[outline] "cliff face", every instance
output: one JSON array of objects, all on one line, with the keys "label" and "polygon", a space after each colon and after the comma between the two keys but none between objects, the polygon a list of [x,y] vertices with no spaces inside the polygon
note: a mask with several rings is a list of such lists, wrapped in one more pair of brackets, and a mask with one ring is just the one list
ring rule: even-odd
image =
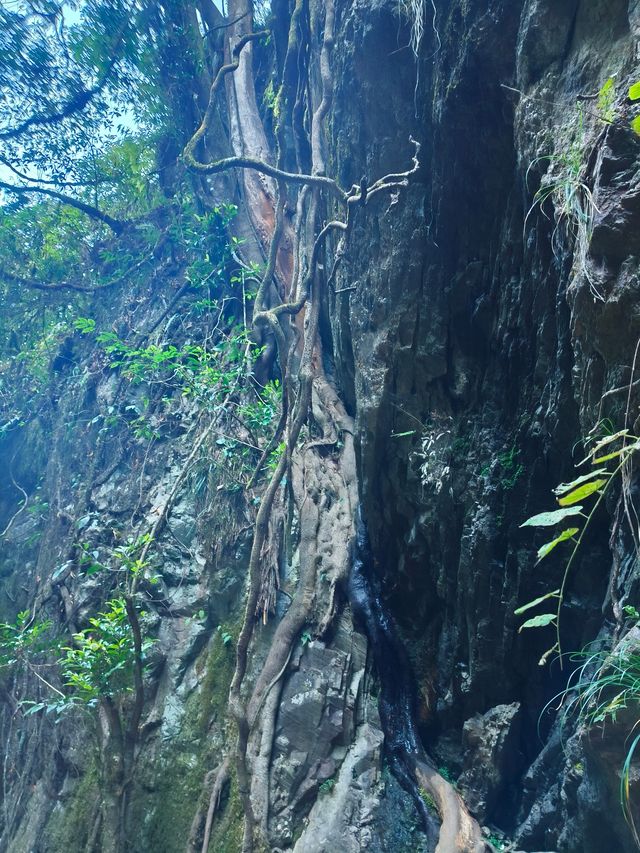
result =
[{"label": "cliff face", "polygon": [[[326,172],[345,187],[409,168],[413,137],[421,143],[419,170],[407,185],[354,206],[345,246],[330,241],[323,260],[329,270],[339,249],[341,261],[318,303],[323,376],[311,404],[317,427],[326,408],[342,413],[329,443],[323,426],[303,436],[315,454],[313,467],[294,468],[290,490],[314,489],[315,516],[281,506],[271,522],[280,542],[275,617],[255,629],[246,678],[251,690],[267,670],[271,645],[313,563],[307,609],[284,662],[253,707],[262,724],[250,743],[251,795],[268,850],[428,851],[435,843],[415,796],[434,806],[415,778],[404,780],[391,758],[413,747],[396,743],[385,709],[385,675],[406,656],[415,695],[405,703],[433,765],[458,791],[496,849],[582,853],[636,849],[619,802],[619,775],[635,720],[633,706],[590,733],[573,718],[556,719],[555,708],[576,662],[538,664],[553,629],[520,631],[515,608],[560,586],[566,562],[560,549],[536,566],[537,539],[520,524],[552,504],[551,487],[574,478],[586,435],[605,418],[613,431],[632,426],[638,414],[636,363],[640,326],[638,278],[640,142],[629,127],[640,14],[633,0],[462,0],[425,9],[425,31],[416,57],[408,46],[411,23],[393,0],[336,2],[332,59],[333,97],[324,125]],[[25,428],[3,431],[2,528],[17,512],[20,488],[43,497],[13,520],[3,539],[2,614],[39,607],[77,629],[90,612],[103,581],[80,571],[69,550],[78,537],[100,555],[112,547],[115,535],[133,535],[167,514],[152,564],[159,578],[147,604],[154,645],[147,673],[146,703],[130,798],[127,850],[242,850],[242,815],[237,780],[214,787],[235,735],[225,711],[245,596],[255,505],[229,483],[230,440],[248,440],[229,417],[208,433],[197,404],[187,400],[153,423],[153,442],[126,426],[139,415],[147,388],[123,382],[77,334],[72,360],[51,370],[49,402]],[[22,715],[15,699],[25,696],[7,682],[2,713],[4,775],[1,847],[14,853],[98,850],[108,768],[94,755],[92,721]],[[605,652],[637,640],[623,606],[638,606],[638,561],[619,486],[613,488],[590,527],[563,594],[562,651],[579,652],[597,638]],[[179,347],[203,336],[198,314],[163,313],[183,281],[185,259],[166,257],[153,278],[105,297],[95,314],[96,326],[153,332]],[[393,627],[393,643],[379,643],[352,612],[344,568],[335,562],[346,535],[344,494],[368,529],[374,622]],[[310,2],[309,95],[317,106],[322,96],[323,3]],[[345,457],[353,433],[357,469],[351,477]],[[631,764],[631,811],[637,792]],[[104,432],[110,414],[120,422]]]},{"label": "cliff face", "polygon": [[[415,104],[407,97],[410,56],[391,55],[398,68],[381,70],[382,41],[392,28],[385,7],[360,17],[352,7],[355,48],[339,78],[363,87],[343,121],[352,133],[336,151],[350,167],[347,150],[380,151],[382,161],[392,156],[408,127],[426,141],[421,177],[406,205],[382,214],[378,258],[371,258],[371,240],[359,232],[342,286],[355,285],[349,308],[333,313],[345,375],[358,415],[362,495],[388,602],[401,628],[414,664],[426,741],[445,765],[452,765],[473,812],[511,828],[521,849],[605,850],[613,837],[620,849],[633,849],[618,803],[619,734],[609,731],[610,743],[572,736],[570,722],[561,734],[541,708],[563,687],[567,671],[537,665],[550,640],[534,632],[518,634],[515,607],[559,586],[564,562],[535,566],[530,535],[518,529],[524,519],[549,505],[549,488],[571,475],[582,449],[576,445],[603,418],[632,427],[638,402],[627,394],[638,334],[633,177],[639,152],[625,116],[626,81],[633,72],[637,13],[625,3],[491,3],[487,9],[461,3],[442,13],[419,68]],[[611,500],[569,578],[564,619],[563,651],[581,650],[598,635],[610,649],[620,637],[620,605],[635,600],[638,569],[629,536],[618,528],[609,544],[610,521],[620,510]],[[597,94],[611,76],[615,82],[617,118],[609,126],[600,119]],[[539,186],[555,188],[544,205],[533,200]],[[376,109],[364,114],[372,96]]]}]

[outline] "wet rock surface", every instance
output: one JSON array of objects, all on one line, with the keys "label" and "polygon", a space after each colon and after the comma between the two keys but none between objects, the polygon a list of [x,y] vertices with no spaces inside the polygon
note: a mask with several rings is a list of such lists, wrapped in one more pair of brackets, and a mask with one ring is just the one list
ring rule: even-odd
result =
[{"label": "wet rock surface", "polygon": [[463,792],[464,799],[470,809],[482,823],[493,820],[497,809],[504,808],[505,801],[509,798],[511,788],[518,778],[522,760],[518,750],[520,736],[519,727],[520,707],[518,703],[497,706],[482,715],[476,715],[465,722],[462,729],[463,769],[456,782]]},{"label": "wet rock surface", "polygon": [[[343,649],[338,645],[327,648],[313,640],[291,662],[291,672],[281,695],[275,734],[271,774],[272,790],[278,793],[274,796],[272,820],[274,827],[274,837],[282,842],[291,838],[291,834],[307,804],[316,798],[318,790],[332,790],[336,775],[345,758],[355,731],[362,705],[362,694],[366,662],[366,640],[361,634],[342,632],[341,640],[349,645]],[[378,727],[375,734],[380,743],[382,735]]]}]

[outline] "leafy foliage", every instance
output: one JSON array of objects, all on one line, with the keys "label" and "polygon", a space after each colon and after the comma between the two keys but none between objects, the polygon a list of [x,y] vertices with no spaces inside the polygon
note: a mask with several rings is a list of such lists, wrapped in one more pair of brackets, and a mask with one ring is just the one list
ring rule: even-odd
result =
[{"label": "leafy foliage", "polygon": [[62,5],[42,0],[36,2],[19,1],[0,6],[0,94],[4,106],[0,122],[0,159],[18,173],[31,172],[37,180],[42,178],[60,185],[85,184],[87,179],[82,162],[117,137],[117,118],[125,119],[133,101],[137,101],[135,84],[148,64],[152,21],[146,8],[130,0],[84,0]]},{"label": "leafy foliage", "polygon": [[[640,847],[640,838],[635,826],[630,804],[630,790],[631,764],[640,740],[640,734],[632,737],[638,725],[637,719],[640,708],[640,652],[634,643],[623,640],[613,652],[591,646],[582,651],[570,655],[570,662],[576,666],[570,677],[566,688],[549,703],[548,707],[560,700],[561,706],[561,718],[564,724],[573,717],[586,732],[596,727],[602,728],[608,723],[616,724],[624,720],[629,730],[625,757],[621,765],[620,780],[620,803],[636,842]],[[632,726],[628,723],[629,716],[637,720]]]},{"label": "leafy foliage", "polygon": [[528,171],[541,162],[547,161],[549,169],[535,195],[532,206],[527,214],[527,220],[534,208],[538,207],[544,214],[546,201],[553,201],[557,223],[567,222],[570,228],[575,228],[581,225],[589,226],[595,206],[591,192],[584,179],[584,122],[582,109],[578,108],[578,119],[570,144],[563,150],[538,158],[531,163]]},{"label": "leafy foliage", "polygon": [[531,517],[524,522],[521,527],[531,526],[536,527],[543,527],[554,526],[559,522],[570,516],[582,514],[583,506],[573,506],[573,507],[551,511],[541,513]]},{"label": "leafy foliage", "polygon": [[336,782],[335,778],[331,777],[321,783],[319,787],[319,793],[325,795],[331,794],[335,786]]},{"label": "leafy foliage", "polygon": [[[134,670],[139,661],[132,617],[125,598],[125,592],[121,592],[106,602],[104,609],[88,619],[88,626],[72,636],[72,644],[66,646],[64,638],[52,636],[52,624],[51,620],[37,621],[29,611],[20,612],[14,624],[0,622],[0,668],[14,669],[19,666],[30,670],[48,689],[53,698],[40,702],[26,699],[23,703],[30,713],[45,710],[60,713],[77,703],[92,708],[103,698],[121,695],[132,690]],[[124,574],[119,589],[124,590],[146,569],[147,563],[141,556],[141,549],[150,541],[147,535],[123,544],[113,551],[113,559]],[[90,574],[105,568],[89,550],[86,542],[81,550],[80,565]],[[39,668],[45,666],[56,668],[61,683],[66,688],[64,692],[39,674]],[[143,657],[154,641],[147,637],[142,639],[140,653]],[[146,615],[136,610],[136,623]]]},{"label": "leafy foliage", "polygon": [[610,123],[614,121],[616,115],[615,106],[615,86],[613,77],[609,77],[598,92],[597,105],[598,114],[602,120]]},{"label": "leafy foliage", "polygon": [[[589,282],[592,295],[599,300],[603,299],[594,277],[590,274],[586,259],[595,216],[598,211],[589,183],[585,150],[588,138],[586,126],[584,105],[579,101],[575,118],[561,133],[559,128],[554,129],[555,136],[553,153],[536,158],[528,167],[526,178],[528,184],[530,172],[545,162],[546,169],[524,221],[524,229],[535,209],[551,220],[550,211],[555,224],[552,234],[553,253],[558,254],[558,240],[563,233],[573,241],[576,255],[582,271]],[[608,89],[605,99],[613,96]]]},{"label": "leafy foliage", "polygon": [[27,660],[27,656],[33,655],[48,649],[50,645],[47,636],[52,624],[50,620],[36,621],[32,618],[30,611],[22,611],[17,615],[15,623],[0,623],[0,668],[8,667],[23,663]]},{"label": "leafy foliage", "polygon": [[[561,652],[560,635],[560,618],[565,589],[570,569],[580,548],[585,533],[612,482],[620,475],[629,459],[640,447],[640,442],[625,429],[597,439],[580,465],[590,464],[593,469],[569,482],[560,484],[553,491],[560,509],[539,513],[526,520],[520,527],[554,527],[570,517],[573,524],[555,535],[553,539],[540,546],[537,553],[539,562],[550,554],[562,543],[571,541],[572,547],[565,569],[561,587],[519,607],[515,612],[518,616],[550,598],[557,598],[557,608],[555,612],[538,615],[526,621],[520,628],[543,628],[553,624],[556,629],[556,643],[541,657],[540,664],[545,663],[553,652]],[[584,506],[577,501],[587,501],[596,498],[588,512],[584,512]],[[582,527],[573,526],[579,518],[585,519]],[[611,468],[601,467],[604,463],[611,463]]]},{"label": "leafy foliage", "polygon": [[[106,609],[88,620],[89,627],[73,635],[74,645],[63,647],[64,656],[60,659],[59,664],[64,682],[72,692],[73,698],[89,706],[94,706],[101,697],[112,696],[132,689],[133,673],[135,658],[134,638],[124,599],[119,597],[107,601]],[[148,650],[153,643],[147,639],[143,646],[143,652]]]}]

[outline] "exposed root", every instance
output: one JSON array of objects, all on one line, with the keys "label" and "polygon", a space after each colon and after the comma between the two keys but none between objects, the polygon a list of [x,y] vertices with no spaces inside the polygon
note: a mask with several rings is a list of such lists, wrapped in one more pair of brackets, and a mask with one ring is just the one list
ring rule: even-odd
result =
[{"label": "exposed root", "polygon": [[207,107],[201,123],[185,147],[183,154],[184,161],[192,169],[202,172],[201,164],[195,159],[195,152],[199,143],[204,137],[212,122],[215,110],[218,92],[225,76],[237,70],[239,66],[241,53],[244,47],[252,41],[268,35],[268,30],[262,30],[254,33],[248,33],[242,36],[233,48],[231,62],[224,65],[219,69],[211,85]]},{"label": "exposed root", "polygon": [[[300,56],[305,2],[297,0],[289,28],[289,37],[278,99],[283,113],[275,134],[278,142],[278,166],[245,152],[213,162],[199,162],[195,151],[211,126],[216,99],[223,77],[239,69],[242,49],[261,33],[243,35],[232,49],[232,60],[220,69],[212,84],[205,118],[183,152],[184,163],[196,174],[209,175],[240,167],[276,179],[277,195],[266,269],[255,297],[253,326],[274,335],[282,377],[283,405],[280,422],[251,479],[252,487],[269,454],[284,435],[285,449],[267,483],[255,520],[244,615],[236,649],[236,665],[229,692],[229,711],[237,726],[236,765],[238,788],[245,815],[243,853],[252,852],[256,825],[266,838],[268,827],[268,770],[279,697],[277,690],[303,626],[312,621],[319,564],[332,586],[332,603],[319,624],[326,631],[334,612],[333,592],[348,574],[350,546],[354,533],[357,492],[352,426],[336,394],[322,373],[322,357],[317,335],[321,285],[328,286],[345,246],[354,205],[368,203],[377,193],[406,185],[418,168],[419,146],[416,142],[412,168],[404,172],[384,176],[368,186],[355,186],[346,191],[327,175],[322,145],[322,127],[331,103],[333,84],[330,62],[334,28],[332,0],[325,2],[324,34],[320,60],[322,95],[310,123],[311,174],[287,171],[285,160],[285,132],[294,120],[293,112],[300,99],[301,69]],[[275,601],[279,531],[278,510],[283,480],[287,473],[299,519],[301,567],[299,582],[289,609],[277,627],[267,658],[248,703],[244,702],[242,692],[258,612],[264,622]],[[275,307],[268,304],[286,229],[287,190],[289,186],[302,188],[297,200],[297,228],[293,258],[293,281],[283,301]],[[329,233],[342,232],[331,275],[320,274],[319,261]],[[320,227],[322,189],[340,202],[346,215],[344,221],[337,218]],[[300,434],[311,413],[324,437],[298,448]],[[252,731],[261,719],[263,729],[254,733],[261,743],[252,769],[249,765],[248,746]],[[287,318],[295,318],[295,329],[302,343],[301,352],[295,342]],[[299,167],[303,156],[299,144],[295,149]],[[326,447],[336,446],[336,453],[327,456]],[[336,443],[343,436],[342,448]]]},{"label": "exposed root", "polygon": [[201,853],[207,853],[209,845],[214,817],[218,808],[223,790],[229,778],[230,759],[226,757],[218,770],[212,789],[207,813],[205,823],[203,841],[201,849]]},{"label": "exposed root", "polygon": [[102,826],[102,811],[100,805],[100,799],[98,797],[94,806],[93,817],[90,830],[85,847],[85,853],[95,853]]},{"label": "exposed root", "polygon": [[252,773],[252,800],[257,818],[257,823],[263,838],[268,839],[269,803],[269,773],[273,744],[273,737],[282,689],[282,683],[281,678],[288,665],[293,648],[279,674],[272,681],[264,695],[264,700],[262,704],[261,730],[255,734],[259,742],[259,748],[253,762]]},{"label": "exposed root", "polygon": [[267,623],[269,615],[275,613],[276,598],[280,583],[280,552],[279,543],[284,539],[282,535],[285,521],[285,516],[283,496],[279,495],[280,500],[274,503],[269,523],[269,533],[265,542],[262,555],[261,574],[259,585],[260,590],[255,612],[255,616],[261,620],[263,624]]},{"label": "exposed root", "polygon": [[422,758],[418,758],[415,763],[414,773],[421,787],[434,799],[442,822],[435,853],[485,853],[487,847],[478,824],[470,815],[460,795],[455,791],[454,787],[441,776]]}]

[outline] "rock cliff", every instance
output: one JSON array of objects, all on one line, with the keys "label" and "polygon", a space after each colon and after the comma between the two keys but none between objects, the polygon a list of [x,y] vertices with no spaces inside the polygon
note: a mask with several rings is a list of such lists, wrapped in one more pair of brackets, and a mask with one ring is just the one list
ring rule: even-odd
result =
[{"label": "rock cliff", "polygon": [[[144,707],[131,777],[117,783],[127,788],[126,850],[235,852],[246,848],[246,799],[253,803],[257,849],[303,852],[504,850],[585,853],[636,850],[631,820],[639,816],[636,762],[630,761],[627,819],[620,804],[620,777],[637,721],[637,693],[603,724],[557,710],[570,678],[594,679],[598,667],[570,654],[592,649],[637,656],[634,608],[640,609],[635,472],[611,489],[593,520],[568,577],[562,607],[563,667],[555,654],[540,666],[554,628],[523,630],[516,608],[561,586],[567,558],[561,547],[538,565],[535,552],[545,539],[520,524],[553,504],[552,487],[573,479],[588,436],[597,425],[633,432],[638,413],[640,139],[629,126],[635,112],[627,90],[636,81],[640,7],[634,0],[459,0],[416,3],[311,0],[294,6],[306,17],[307,118],[287,129],[281,141],[289,157],[353,190],[348,233],[329,232],[300,334],[316,321],[319,337],[307,416],[275,498],[260,559],[264,618],[251,619],[244,679],[237,676],[257,509],[268,485],[249,490],[236,441],[255,444],[245,421],[201,406],[197,394],[164,407],[162,386],[125,380],[91,337],[76,330],[66,359],[49,366],[45,403],[25,425],[2,427],[0,612],[7,621],[25,609],[79,632],[106,593],[105,574],[85,571],[78,547],[99,564],[122,540],[153,529],[156,546],[148,552],[155,582],[144,589],[147,631],[155,640],[146,663]],[[115,785],[104,721],[85,711],[25,714],[21,701],[47,694],[32,674],[18,684],[7,674],[0,683],[3,774],[0,848],[14,853],[107,850],[105,801]],[[163,247],[151,272],[94,300],[95,327],[179,348],[215,338],[214,322],[193,308],[198,293],[175,304],[190,257]],[[243,270],[269,248],[255,220],[274,230],[273,186],[246,178],[209,184],[209,201],[226,192],[241,209],[234,223]],[[357,515],[366,527],[372,620],[388,639],[379,642],[350,597],[348,575],[358,558]],[[278,288],[296,265],[310,265],[314,237],[340,206],[327,199],[324,210],[306,218],[306,247],[296,256],[285,236],[273,276]],[[280,62],[293,4],[273,2],[273,44],[253,51],[257,80]],[[322,108],[322,162],[295,137]],[[363,199],[362,185],[411,169],[416,139],[419,165],[400,185]],[[231,759],[246,720],[248,782]],[[243,133],[224,117],[219,125],[233,151]],[[447,837],[439,825],[449,807],[462,828]],[[227,697],[236,688],[245,710],[228,716]],[[412,695],[400,703],[402,668],[410,674]],[[409,44],[418,15],[425,26],[415,53]],[[265,108],[238,103],[239,116],[259,109],[271,138]],[[243,315],[237,304],[221,315],[229,327]],[[327,45],[327,10],[332,7],[333,44]],[[332,99],[323,102],[330,57]],[[248,157],[263,143],[244,137]]]}]

